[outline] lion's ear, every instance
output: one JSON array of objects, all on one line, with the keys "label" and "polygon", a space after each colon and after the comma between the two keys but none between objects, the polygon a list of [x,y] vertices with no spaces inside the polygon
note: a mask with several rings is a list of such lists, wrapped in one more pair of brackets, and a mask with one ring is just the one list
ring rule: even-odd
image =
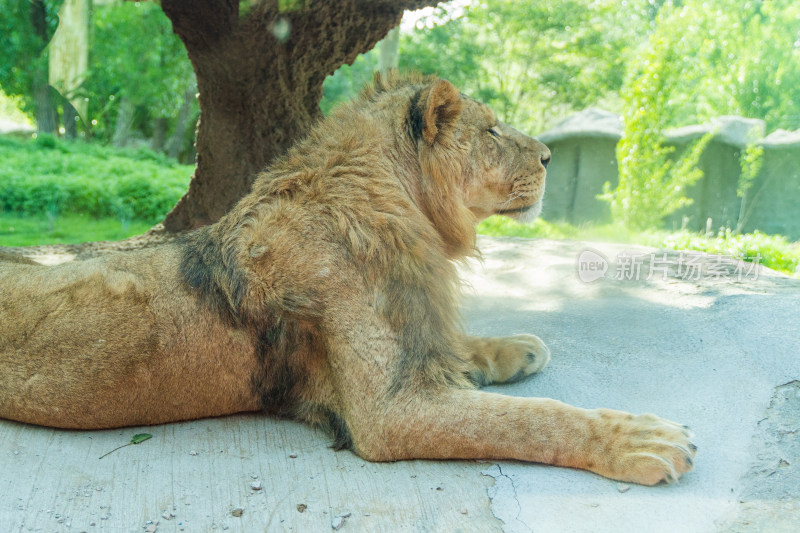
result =
[{"label": "lion's ear", "polygon": [[437,80],[428,91],[422,93],[420,100],[420,106],[423,111],[422,116],[422,136],[427,144],[432,145],[439,139],[441,142],[441,136],[449,133],[454,129],[461,112],[461,102],[459,96],[459,90],[447,80]]}]

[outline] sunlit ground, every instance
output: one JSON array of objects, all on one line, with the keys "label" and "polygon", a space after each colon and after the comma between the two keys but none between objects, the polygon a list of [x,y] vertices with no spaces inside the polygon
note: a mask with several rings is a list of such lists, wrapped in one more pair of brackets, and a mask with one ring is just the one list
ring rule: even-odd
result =
[{"label": "sunlit ground", "polygon": [[478,227],[478,233],[493,236],[511,236],[531,238],[566,239],[612,242],[641,245],[674,250],[695,250],[728,257],[753,261],[757,260],[761,265],[795,277],[800,277],[800,242],[792,242],[781,236],[774,236],[757,233],[737,235],[729,230],[721,230],[716,234],[705,235],[684,230],[680,231],[653,230],[635,231],[620,225],[612,224],[599,224],[575,226],[566,223],[550,222],[540,219],[528,224],[520,224],[507,218],[495,216],[483,221]]}]

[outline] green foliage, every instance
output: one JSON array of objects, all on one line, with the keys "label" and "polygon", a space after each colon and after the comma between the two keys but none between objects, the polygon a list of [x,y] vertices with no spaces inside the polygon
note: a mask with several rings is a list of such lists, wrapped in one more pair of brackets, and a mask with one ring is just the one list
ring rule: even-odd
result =
[{"label": "green foliage", "polygon": [[479,223],[476,229],[477,233],[490,236],[497,236],[531,238],[566,239],[576,238],[580,233],[580,229],[567,223],[555,222],[549,222],[539,218],[529,223],[523,224],[504,216],[494,215]]},{"label": "green foliage", "polygon": [[686,232],[674,233],[663,236],[657,240],[653,238],[649,244],[665,248],[679,250],[694,250],[751,261],[759,260],[760,264],[772,269],[796,276],[800,275],[800,242],[789,242],[785,237],[766,235],[757,231],[751,234],[738,234],[731,229],[727,228],[722,230],[714,237]]},{"label": "green foliage", "polygon": [[323,97],[319,107],[326,116],[336,104],[351,99],[368,83],[372,81],[374,72],[378,69],[378,51],[374,49],[369,52],[358,56],[352,65],[344,65],[325,80],[323,88]]},{"label": "green foliage", "polygon": [[[626,59],[649,30],[651,7],[647,0],[631,0],[623,10],[612,0],[560,0],[544,3],[534,0],[498,0],[491,3],[473,3],[461,17],[454,6],[444,5],[419,22],[417,31],[401,34],[399,57],[401,70],[413,69],[426,73],[435,73],[454,82],[467,94],[492,106],[502,120],[531,133],[539,131],[572,112],[603,101],[608,108],[618,106],[616,95],[624,79]],[[334,103],[351,98],[363,84],[369,82],[377,65],[377,50],[359,56],[351,67],[344,66],[326,81],[322,109],[326,113]]]},{"label": "green foliage", "polygon": [[[653,33],[635,61],[621,94],[625,103],[625,133],[616,150],[619,163],[619,184],[613,192],[607,187],[601,198],[610,201],[613,219],[637,228],[657,226],[663,218],[689,202],[685,195],[687,187],[703,176],[696,165],[708,136],[691,146],[677,159],[672,149],[664,145],[663,131],[668,127],[703,122],[717,115],[736,114],[767,120],[768,128],[787,127],[793,129],[800,125],[800,37],[797,30],[800,11],[796,5],[785,0],[773,2],[726,0],[689,0],[679,3],[667,2],[658,12]],[[742,177],[737,190],[742,197],[759,170],[762,150],[752,145],[745,152],[741,161]],[[787,79],[796,83],[793,87],[786,86]]]},{"label": "green foliage", "polygon": [[89,111],[92,135],[107,142],[112,138],[119,106],[123,98],[129,99],[138,109],[134,125],[149,137],[152,119],[158,117],[173,119],[177,116],[186,87],[194,82],[194,75],[185,49],[178,36],[173,33],[170,21],[155,2],[124,2],[123,3],[95,7],[92,18],[93,37],[90,55],[90,68],[80,93],[89,100]]},{"label": "green foliage", "polygon": [[737,194],[740,198],[745,196],[746,192],[750,189],[753,181],[758,174],[763,164],[764,149],[763,145],[755,143],[749,143],[741,154],[740,163],[741,170],[739,182],[737,188]]},{"label": "green foliage", "polygon": [[[702,122],[717,115],[734,114],[766,120],[768,132],[778,128],[793,130],[800,126],[800,4],[791,0],[685,0],[681,2],[667,2],[658,13],[651,48],[661,47],[662,55],[656,54],[655,59],[670,60],[666,73],[675,69],[681,74],[664,85],[663,99],[667,104],[665,117],[670,127]],[[642,55],[633,62],[630,71],[633,78],[661,73],[660,69],[653,70],[647,62],[652,50],[644,50]]]},{"label": "green foliage", "polygon": [[[691,144],[676,160],[673,156],[676,148],[664,145],[663,122],[657,113],[643,112],[640,106],[632,115],[626,116],[624,136],[617,145],[617,158],[619,165],[619,180],[617,188],[612,191],[609,183],[605,182],[603,194],[598,197],[609,202],[613,219],[635,229],[658,227],[665,217],[680,208],[691,204],[691,200],[685,196],[685,191],[704,175],[697,165],[704,149],[713,137],[711,133]],[[648,99],[645,92],[642,100]]]},{"label": "green foliage", "polygon": [[614,107],[615,94],[621,86],[625,73],[625,61],[649,30],[649,3],[644,0],[632,0],[623,8],[614,0],[558,0],[551,2],[532,0],[498,0],[493,2],[472,4],[462,17],[451,20],[446,6],[434,14],[435,19],[448,21],[443,24],[425,21],[429,28],[402,37],[400,48],[400,67],[436,73],[454,82],[467,94],[492,106],[502,120],[531,133],[540,131],[570,113],[605,100],[607,107]]},{"label": "green foliage", "polygon": [[48,71],[48,56],[46,52],[46,46],[54,33],[58,24],[58,12],[64,0],[42,0],[45,16],[45,27],[38,30],[44,30],[44,38],[40,36],[32,21],[32,5],[31,1],[11,0],[0,0],[0,52],[0,86],[7,95],[19,97],[22,110],[28,113],[34,112],[33,87],[35,74]]},{"label": "green foliage", "polygon": [[22,106],[22,99],[18,96],[10,96],[4,93],[4,91],[0,88],[0,118],[10,119],[12,121],[24,124],[30,123],[30,117],[21,110]]},{"label": "green foliage", "polygon": [[685,196],[686,188],[702,177],[702,173],[696,166],[703,149],[710,139],[710,135],[696,142],[676,159],[674,147],[666,146],[663,132],[670,123],[674,109],[670,97],[673,90],[685,80],[683,60],[686,56],[685,43],[673,34],[673,18],[682,18],[668,10],[662,10],[656,18],[657,28],[640,57],[641,70],[632,75],[621,93],[627,105],[624,120],[624,134],[617,147],[617,158],[619,165],[619,180],[617,188],[613,192],[607,182],[600,198],[609,202],[613,219],[628,226],[640,229],[658,226],[664,217],[690,202]]},{"label": "green foliage", "polygon": [[153,223],[158,222],[170,210],[185,191],[192,171],[191,167],[179,165],[148,150],[120,150],[77,142],[62,142],[51,136],[41,136],[35,141],[21,141],[0,137],[0,205],[0,211],[14,213],[59,215],[63,213],[80,213],[98,217],[112,216],[124,221],[135,219]]}]

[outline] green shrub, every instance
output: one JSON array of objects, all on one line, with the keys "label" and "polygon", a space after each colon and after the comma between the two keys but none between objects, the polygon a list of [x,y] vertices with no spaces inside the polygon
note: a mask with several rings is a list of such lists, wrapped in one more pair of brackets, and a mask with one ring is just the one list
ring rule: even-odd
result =
[{"label": "green shrub", "polygon": [[33,142],[0,137],[0,210],[9,213],[56,216],[62,213],[85,214],[97,217],[114,217],[124,221],[138,220],[154,223],[160,221],[186,191],[193,167],[178,164],[161,155],[145,149],[122,150],[78,142],[63,142],[51,136],[41,136]]}]

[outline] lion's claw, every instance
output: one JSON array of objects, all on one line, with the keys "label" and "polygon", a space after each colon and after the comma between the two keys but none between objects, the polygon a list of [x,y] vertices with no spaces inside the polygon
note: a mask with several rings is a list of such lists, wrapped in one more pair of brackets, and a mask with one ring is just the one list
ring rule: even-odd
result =
[{"label": "lion's claw", "polygon": [[654,485],[660,482],[676,483],[681,475],[692,469],[697,448],[690,440],[691,434],[682,426],[650,414],[645,414],[636,416],[617,411],[603,409],[598,411],[601,423],[598,427],[598,442],[603,442],[602,450],[594,450],[603,457],[592,469],[605,476],[624,481],[634,482],[645,485]]}]

